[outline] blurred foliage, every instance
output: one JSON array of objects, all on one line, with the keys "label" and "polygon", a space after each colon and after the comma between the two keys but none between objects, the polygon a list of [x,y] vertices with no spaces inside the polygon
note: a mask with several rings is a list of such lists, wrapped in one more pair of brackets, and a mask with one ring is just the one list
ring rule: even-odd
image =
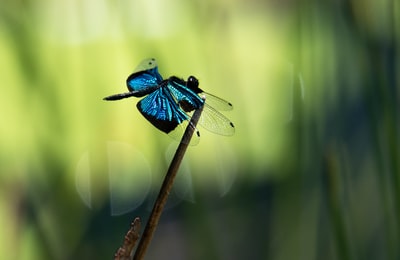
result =
[{"label": "blurred foliage", "polygon": [[233,102],[235,109],[224,114],[236,124],[237,133],[229,139],[202,131],[201,143],[189,149],[169,203],[146,259],[398,259],[400,255],[400,193],[399,166],[400,4],[395,0],[329,1],[306,0],[300,1],[238,1],[127,0],[111,1],[76,0],[10,1],[2,0],[0,12],[0,73],[3,88],[0,97],[0,225],[0,250],[4,259],[110,259],[120,245],[132,219],[139,215],[145,221],[176,143],[146,122],[134,106],[138,100],[132,99],[112,103],[101,101],[105,96],[126,91],[125,79],[143,58],[156,57],[162,76],[198,77],[201,89]]}]

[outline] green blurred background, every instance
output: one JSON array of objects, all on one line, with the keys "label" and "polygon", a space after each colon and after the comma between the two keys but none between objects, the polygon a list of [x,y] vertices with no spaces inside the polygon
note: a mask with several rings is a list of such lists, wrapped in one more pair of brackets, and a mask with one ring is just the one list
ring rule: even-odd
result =
[{"label": "green blurred background", "polygon": [[234,111],[223,113],[235,123],[237,133],[232,137],[218,136],[203,130],[200,143],[189,148],[169,201],[147,255],[148,259],[400,259],[399,101],[400,65],[400,4],[397,0],[334,1],[302,0],[239,1],[127,0],[75,0],[11,1],[1,0],[0,5],[0,75],[1,81],[0,110],[0,252],[2,259],[111,259],[120,245],[132,219],[138,215],[145,224],[161,181],[177,143],[150,125],[135,108],[138,99],[133,98],[113,103],[101,100],[105,96],[126,91],[125,80],[142,59],[152,57],[158,59],[160,73],[165,77],[174,75],[186,78],[192,74],[200,80],[200,87],[233,103]]}]

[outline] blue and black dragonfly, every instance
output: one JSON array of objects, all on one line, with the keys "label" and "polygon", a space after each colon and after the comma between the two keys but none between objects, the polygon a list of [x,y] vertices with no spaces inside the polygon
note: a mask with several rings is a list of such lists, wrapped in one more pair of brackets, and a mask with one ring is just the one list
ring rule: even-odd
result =
[{"label": "blue and black dragonfly", "polygon": [[[129,92],[109,96],[104,98],[104,100],[118,100],[130,97],[145,97],[137,103],[137,108],[148,121],[160,130],[172,136],[178,137],[183,131],[184,127],[178,127],[190,121],[192,112],[197,109],[203,106],[203,111],[199,120],[198,124],[210,131],[217,134],[229,136],[234,134],[235,130],[234,124],[217,110],[233,110],[232,104],[220,98],[205,92],[199,88],[199,81],[193,76],[189,76],[186,81],[173,75],[167,79],[163,79],[159,73],[157,63],[155,59],[151,58],[142,61],[131,75],[127,78],[126,82]],[[175,132],[180,132],[177,134],[170,134]],[[199,137],[199,131],[196,132]],[[201,97],[205,97],[205,100]]]}]

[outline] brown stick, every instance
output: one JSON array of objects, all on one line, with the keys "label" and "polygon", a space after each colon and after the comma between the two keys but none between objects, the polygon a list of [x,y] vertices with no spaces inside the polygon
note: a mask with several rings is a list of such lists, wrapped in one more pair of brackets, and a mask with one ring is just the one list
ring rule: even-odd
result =
[{"label": "brown stick", "polygon": [[125,236],[123,244],[117,251],[114,256],[114,260],[128,260],[132,259],[132,254],[134,247],[140,236],[139,237],[140,227],[140,220],[139,218],[135,218],[132,222],[129,230]]},{"label": "brown stick", "polygon": [[172,160],[167,173],[165,177],[158,196],[144,231],[133,258],[135,260],[142,260],[153,236],[169,194],[173,184],[173,182],[190,141],[195,130],[195,128],[202,113],[203,107],[202,107],[195,111],[188,126],[187,127],[180,143]]}]

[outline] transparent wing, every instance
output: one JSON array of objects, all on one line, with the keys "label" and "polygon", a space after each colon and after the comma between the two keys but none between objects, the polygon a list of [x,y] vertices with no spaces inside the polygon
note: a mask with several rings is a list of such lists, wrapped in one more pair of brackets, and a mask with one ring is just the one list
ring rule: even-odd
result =
[{"label": "transparent wing", "polygon": [[137,67],[135,68],[134,73],[137,72],[149,70],[154,68],[158,67],[157,61],[153,58],[149,58],[141,61]]},{"label": "transparent wing", "polygon": [[229,136],[234,134],[235,132],[235,128],[233,123],[227,118],[225,116],[209,105],[207,103],[208,100],[206,100],[206,104],[204,104],[204,106],[202,114],[199,121],[199,125],[212,132],[221,135]]},{"label": "transparent wing", "polygon": [[233,109],[233,105],[229,102],[223,99],[211,94],[206,92],[203,92],[199,94],[200,96],[204,95],[206,98],[206,103],[210,105],[212,107],[219,111],[228,111]]},{"label": "transparent wing", "polygon": [[178,142],[182,142],[193,146],[198,144],[200,140],[200,133],[196,127],[190,141],[188,140],[182,140],[182,138],[187,127],[188,127],[190,119],[189,119],[185,121],[184,121],[180,124],[172,131],[167,135],[171,137],[171,138]]}]

